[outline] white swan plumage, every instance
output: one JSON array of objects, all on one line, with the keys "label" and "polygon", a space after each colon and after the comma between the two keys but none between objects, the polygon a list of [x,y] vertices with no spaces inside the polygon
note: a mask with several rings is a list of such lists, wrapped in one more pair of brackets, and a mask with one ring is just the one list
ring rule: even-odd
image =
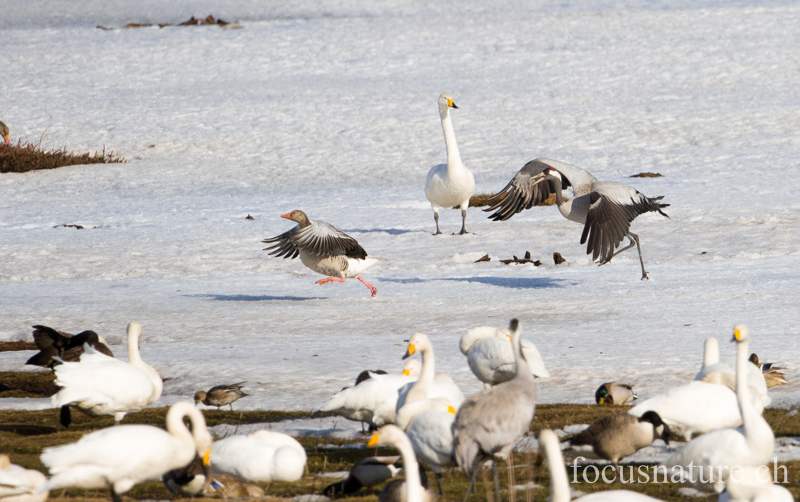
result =
[{"label": "white swan plumage", "polygon": [[[442,469],[452,464],[453,440],[452,426],[455,419],[456,410],[449,401],[442,398],[413,401],[403,406],[398,413],[398,426],[403,429],[412,445],[415,454],[418,460],[429,466],[434,473],[440,495],[443,495],[442,480]],[[403,415],[412,415],[407,418]]]},{"label": "white swan plumage", "polygon": [[104,355],[87,345],[83,346],[85,351],[78,362],[65,362],[55,367],[56,384],[62,388],[51,398],[51,404],[55,407],[71,406],[93,416],[111,415],[118,424],[126,413],[138,411],[159,399],[163,386],[162,380],[154,368],[142,360],[139,352],[138,343],[142,328],[138,322],[134,321],[128,325],[128,362]]},{"label": "white swan plumage", "polygon": [[426,179],[425,194],[433,209],[436,226],[436,235],[441,234],[439,226],[439,208],[460,208],[462,213],[462,226],[460,234],[466,234],[465,223],[467,210],[470,198],[474,192],[475,186],[473,174],[464,165],[461,160],[450,114],[450,108],[458,108],[449,94],[443,92],[438,99],[438,107],[447,150],[447,163],[437,165],[431,168]]},{"label": "white swan plumage", "polygon": [[[510,341],[511,332],[506,328],[498,328],[485,326],[470,329],[460,340],[460,351],[467,356],[468,365],[477,378],[486,384],[493,385],[510,380],[514,376],[516,369],[512,345]],[[545,366],[540,353],[534,344],[528,340],[521,339],[522,351],[534,376],[541,378],[549,378],[550,374]]]},{"label": "white swan plumage", "polygon": [[[730,364],[720,361],[718,341],[715,337],[709,337],[705,340],[704,347],[704,352],[703,365],[693,380],[699,381],[703,381],[727,386],[733,390],[735,389],[735,369]],[[765,408],[771,403],[771,399],[768,395],[768,387],[763,372],[754,364],[748,361],[747,367],[747,380],[754,398],[760,398]]]},{"label": "white swan plumage", "polygon": [[41,472],[31,469],[26,469],[22,467],[11,463],[10,458],[7,454],[0,454],[0,499],[4,502],[43,502],[47,499],[49,492],[45,491],[37,494],[37,490],[46,482],[46,477]]},{"label": "white swan plumage", "polygon": [[260,430],[247,435],[236,435],[214,442],[211,451],[211,463],[213,471],[232,475],[248,481],[261,482],[281,481],[290,482],[299,480],[303,475],[307,458],[304,448],[292,437],[281,433],[264,430]]},{"label": "white swan plumage", "polygon": [[424,399],[446,398],[457,410],[464,400],[463,394],[458,386],[451,381],[445,381],[435,380],[435,358],[433,348],[429,338],[424,333],[416,333],[409,338],[407,351],[402,359],[406,359],[418,352],[422,355],[422,369],[416,382],[407,384],[399,389],[396,405],[397,412],[408,402]]},{"label": "white swan plumage", "polygon": [[682,448],[665,459],[662,463],[669,468],[680,468],[685,475],[690,464],[695,470],[704,469],[704,476],[699,476],[697,471],[692,479],[687,479],[686,475],[683,482],[698,490],[722,492],[732,466],[757,467],[768,463],[774,451],[774,435],[769,425],[761,415],[761,410],[755,407],[747,380],[749,330],[742,324],[737,324],[734,328],[733,341],[737,343],[736,377],[736,394],[744,426],[737,429],[723,429],[710,432],[690,442]]},{"label": "white swan plumage", "polygon": [[400,453],[403,461],[403,469],[405,473],[405,502],[429,502],[435,500],[433,494],[423,488],[421,481],[419,470],[419,466],[412,447],[405,433],[395,425],[390,424],[384,426],[375,434],[370,439],[367,444],[368,447],[387,445],[395,447]]},{"label": "white swan plumage", "polygon": [[[140,482],[157,479],[167,472],[190,464],[196,455],[201,456],[207,466],[212,440],[202,414],[191,402],[178,402],[169,409],[166,418],[166,430],[146,425],[125,425],[99,430],[86,435],[75,443],[45,449],[40,458],[52,475],[39,491],[70,487],[94,489],[99,488],[110,488],[113,500],[119,502],[121,495]],[[183,421],[184,417],[188,417],[192,425],[191,433]]]}]

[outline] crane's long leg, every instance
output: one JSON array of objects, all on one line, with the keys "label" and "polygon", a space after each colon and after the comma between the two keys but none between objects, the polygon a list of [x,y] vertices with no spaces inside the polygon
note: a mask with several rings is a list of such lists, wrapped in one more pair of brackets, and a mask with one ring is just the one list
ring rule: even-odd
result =
[{"label": "crane's long leg", "polygon": [[434,217],[436,225],[436,233],[432,235],[440,235],[441,233],[439,226],[439,216],[438,209],[434,209]]},{"label": "crane's long leg", "polygon": [[357,276],[356,278],[360,281],[366,286],[367,286],[371,293],[371,296],[374,297],[377,295],[377,288],[373,286],[373,285],[366,282],[361,276]]},{"label": "crane's long leg", "polygon": [[508,481],[509,485],[508,489],[509,493],[509,502],[516,502],[516,493],[514,477],[513,458],[513,452],[509,452],[507,459],[508,467]]},{"label": "crane's long leg", "polygon": [[496,497],[497,502],[501,502],[499,483],[499,478],[496,466],[496,457],[492,459],[492,471],[495,489]]},{"label": "crane's long leg", "polygon": [[442,479],[442,474],[439,472],[434,472],[434,474],[438,489],[440,497],[443,497],[444,493],[443,494]]},{"label": "crane's long leg", "polygon": [[628,234],[635,240],[637,248],[641,266],[642,272],[642,276],[641,280],[649,279],[648,278],[648,276],[644,266],[643,261],[641,249],[639,239],[637,235],[630,233]]},{"label": "crane's long leg", "polygon": [[470,479],[470,483],[466,492],[465,497],[463,502],[468,502],[469,497],[475,486],[475,480],[477,473],[480,468],[480,464],[476,466],[473,466],[473,470]]}]

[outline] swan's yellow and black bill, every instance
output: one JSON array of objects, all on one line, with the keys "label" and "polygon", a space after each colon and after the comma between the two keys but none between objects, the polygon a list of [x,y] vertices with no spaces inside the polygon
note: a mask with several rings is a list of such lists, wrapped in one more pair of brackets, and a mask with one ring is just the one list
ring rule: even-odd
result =
[{"label": "swan's yellow and black bill", "polygon": [[379,433],[375,433],[369,440],[367,444],[368,447],[373,447],[377,445],[379,440]]},{"label": "swan's yellow and black bill", "polygon": [[454,102],[451,98],[448,98],[447,101],[448,106],[454,108],[454,109],[458,109],[458,105],[457,107]]},{"label": "swan's yellow and black bill", "polygon": [[410,376],[410,370],[406,369],[404,369],[402,373],[403,376]]},{"label": "swan's yellow and black bill", "polygon": [[409,357],[414,354],[416,350],[414,344],[409,344],[406,354],[401,358],[404,359],[405,359]]}]

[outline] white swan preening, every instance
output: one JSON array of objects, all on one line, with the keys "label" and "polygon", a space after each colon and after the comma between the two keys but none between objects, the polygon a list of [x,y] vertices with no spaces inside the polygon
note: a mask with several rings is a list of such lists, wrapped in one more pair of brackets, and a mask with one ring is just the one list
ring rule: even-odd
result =
[{"label": "white swan preening", "polygon": [[424,333],[416,333],[409,338],[407,351],[403,358],[403,360],[418,352],[422,355],[422,369],[416,382],[405,385],[399,389],[396,405],[396,410],[400,410],[406,402],[423,399],[438,398],[445,398],[457,409],[464,400],[463,394],[456,384],[451,381],[445,381],[435,380],[435,358],[433,348],[429,338]]},{"label": "white swan preening", "polygon": [[[119,360],[96,351],[87,345],[84,353],[78,362],[66,362],[55,367],[56,383],[62,388],[50,399],[53,407],[73,407],[92,416],[111,415],[118,424],[126,413],[138,411],[159,399],[162,391],[163,383],[156,370],[141,359],[138,346],[141,329],[139,322],[133,321],[128,326],[128,362]],[[64,419],[69,416],[62,413],[62,424],[68,426],[69,422]]]},{"label": "white swan preening", "polygon": [[[765,464],[769,461],[774,449],[774,435],[770,427],[761,415],[761,410],[754,406],[747,380],[748,350],[749,332],[745,325],[737,324],[734,328],[733,341],[737,343],[736,369],[736,395],[744,427],[737,429],[724,429],[713,431],[693,440],[681,449],[665,459],[663,464],[670,468],[680,467],[684,475],[684,483],[700,490],[722,492],[732,466],[757,467]],[[688,478],[691,474],[688,470],[690,463],[694,466],[694,479]],[[703,476],[698,475],[699,469],[703,469]]]},{"label": "white swan preening", "polygon": [[49,327],[41,325],[34,325],[33,338],[39,352],[26,361],[25,365],[34,365],[51,368],[65,361],[74,362],[80,360],[80,356],[84,353],[84,345],[87,344],[99,352],[114,357],[106,341],[94,331],[89,330],[73,335],[69,333],[61,332]]},{"label": "white swan preening", "polygon": [[439,208],[461,208],[462,222],[461,235],[467,233],[465,227],[466,214],[470,198],[474,192],[475,186],[473,174],[463,164],[461,160],[450,115],[450,108],[458,109],[449,93],[442,93],[438,99],[438,107],[445,139],[447,154],[447,163],[434,166],[428,173],[425,188],[425,194],[433,209],[436,226],[436,235],[442,234],[439,227]]},{"label": "white swan preening", "polygon": [[264,430],[260,430],[247,435],[236,435],[214,442],[211,451],[211,466],[214,471],[232,475],[247,481],[260,482],[282,481],[290,482],[299,480],[303,475],[307,458],[304,448],[292,437],[281,433]]},{"label": "white swan preening", "polygon": [[[512,333],[506,328],[485,327],[472,328],[460,339],[460,351],[467,356],[468,365],[478,379],[488,385],[500,383],[512,379],[516,371],[513,348],[509,339]],[[528,340],[521,339],[522,352],[533,375],[540,378],[550,378],[550,373],[545,367],[540,353],[534,344]]]},{"label": "white swan preening", "polygon": [[634,392],[631,385],[620,382],[609,382],[601,385],[597,390],[595,394],[595,400],[598,405],[621,405],[629,403],[638,398]]},{"label": "white swan preening", "polygon": [[365,281],[359,274],[377,262],[377,258],[368,258],[366,251],[360,246],[356,240],[333,226],[325,222],[311,220],[303,211],[295,210],[280,217],[297,222],[298,226],[278,236],[263,240],[262,243],[273,244],[263,250],[272,250],[271,256],[295,259],[298,255],[305,266],[316,272],[330,277],[318,280],[317,284],[326,284],[330,282],[344,282],[346,278],[355,278],[362,282],[370,291],[373,298],[377,293],[377,288]]},{"label": "white swan preening", "polygon": [[[199,455],[207,466],[212,440],[202,414],[191,402],[178,402],[169,409],[166,418],[166,430],[146,425],[126,425],[99,430],[83,436],[78,442],[45,449],[41,456],[41,460],[49,470],[51,476],[39,491],[70,487],[94,489],[110,488],[114,502],[120,502],[120,496],[139,482],[157,479],[167,472],[190,464],[195,456]],[[188,417],[192,426],[191,433],[183,421],[184,417]]]},{"label": "white swan preening", "polygon": [[4,502],[42,502],[48,498],[48,491],[38,493],[39,488],[46,482],[46,478],[41,472],[31,469],[26,469],[22,467],[11,463],[8,454],[0,454],[0,499]]},{"label": "white swan preening", "polygon": [[[453,427],[455,459],[464,474],[470,477],[471,481],[465,497],[466,501],[474,485],[475,477],[484,461],[496,455],[507,460],[515,443],[528,429],[534,417],[536,398],[536,388],[533,376],[521,350],[519,322],[514,318],[510,323],[516,368],[516,374],[512,379],[483,390],[469,397],[461,406],[456,416]],[[499,501],[499,489],[494,461],[492,465],[495,476],[495,485]],[[508,469],[509,476],[513,476],[513,469]],[[511,486],[513,481],[509,480]]]},{"label": "white swan preening", "polygon": [[[630,231],[630,224],[638,215],[653,211],[668,217],[661,209],[670,205],[658,202],[664,197],[649,198],[645,196],[629,185],[617,182],[600,182],[585,170],[559,161],[544,159],[536,159],[527,163],[501,191],[488,200],[489,208],[484,211],[496,211],[488,217],[495,221],[508,219],[517,213],[542,203],[554,192],[559,211],[565,218],[584,225],[580,243],[587,243],[587,254],[602,265],[607,263],[619,253],[636,246],[639,253],[643,281],[647,276],[643,262],[638,236]],[[562,190],[573,186],[574,197],[568,201],[563,201]],[[626,236],[630,241],[629,245],[614,252]]]},{"label": "white swan preening", "polygon": [[367,444],[368,448],[383,445],[393,446],[400,452],[403,462],[403,469],[405,473],[405,497],[404,502],[431,502],[436,499],[433,494],[423,488],[420,477],[419,466],[412,447],[405,433],[395,425],[390,424],[384,426],[375,434],[370,439]]},{"label": "white swan preening", "polygon": [[249,395],[240,389],[247,382],[240,382],[235,384],[214,386],[206,392],[204,391],[198,391],[194,396],[195,404],[203,403],[208,406],[216,406],[219,411],[220,406],[229,405],[233,412],[232,403],[243,397]]},{"label": "white swan preening", "polygon": [[[547,461],[550,478],[550,496],[547,502],[569,502],[572,498],[566,469],[560,447],[559,440],[555,433],[545,428],[539,435],[540,449],[544,449],[544,454]],[[583,502],[658,502],[658,500],[648,496],[634,492],[623,490],[611,490],[583,496],[576,500]]]}]

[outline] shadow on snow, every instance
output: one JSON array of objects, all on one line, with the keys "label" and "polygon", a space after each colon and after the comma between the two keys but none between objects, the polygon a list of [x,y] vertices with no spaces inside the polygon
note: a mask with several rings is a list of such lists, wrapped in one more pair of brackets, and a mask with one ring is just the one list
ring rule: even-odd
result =
[{"label": "shadow on snow", "polygon": [[267,301],[295,301],[318,300],[327,299],[323,297],[308,297],[286,296],[278,296],[262,295],[258,296],[248,295],[228,295],[206,294],[198,294],[194,295],[184,295],[191,297],[209,298],[218,301],[239,301],[244,302]]},{"label": "shadow on snow", "polygon": [[569,281],[562,279],[543,278],[497,277],[464,277],[462,278],[446,278],[424,279],[415,278],[403,279],[381,279],[380,282],[391,282],[405,284],[409,284],[439,281],[474,282],[500,287],[515,289],[532,289],[555,288],[575,284]]}]

